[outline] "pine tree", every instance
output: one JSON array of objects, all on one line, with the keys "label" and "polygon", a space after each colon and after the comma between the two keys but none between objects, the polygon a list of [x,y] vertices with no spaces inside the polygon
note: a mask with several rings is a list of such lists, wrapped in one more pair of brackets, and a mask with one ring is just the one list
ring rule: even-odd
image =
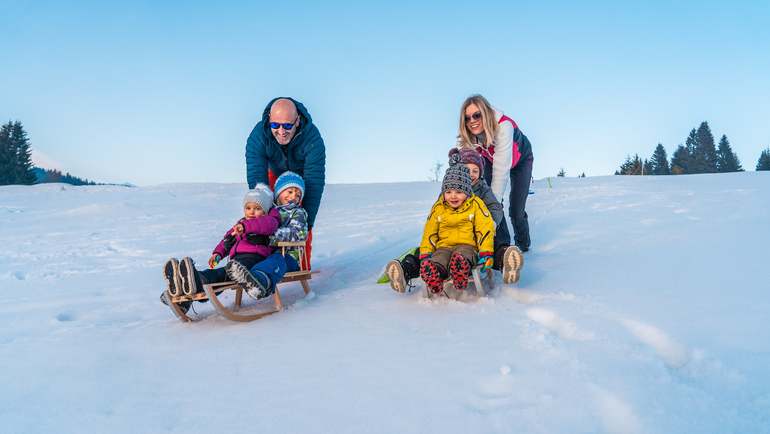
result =
[{"label": "pine tree", "polygon": [[680,144],[672,156],[671,162],[670,169],[671,174],[675,175],[686,174],[690,173],[691,156],[688,150],[688,148]]},{"label": "pine tree", "polygon": [[657,175],[670,175],[671,173],[669,166],[667,154],[663,145],[659,143],[656,148],[651,158],[652,169],[650,174]]},{"label": "pine tree", "polygon": [[720,140],[717,152],[717,166],[718,172],[737,172],[745,170],[741,166],[740,162],[737,156],[732,150],[726,135],[723,135]]},{"label": "pine tree", "polygon": [[696,173],[695,161],[694,161],[697,150],[697,133],[696,129],[692,129],[687,138],[685,143],[686,153],[679,156],[683,158],[681,161],[685,164],[681,166],[684,171],[683,173],[686,174]]},{"label": "pine tree", "polygon": [[31,157],[31,151],[27,134],[24,130],[21,122],[17,121],[12,124],[11,131],[11,148],[15,153],[15,161],[13,171],[14,183],[17,184],[31,185],[35,183],[36,178],[32,170],[34,166]]},{"label": "pine tree", "polygon": [[628,155],[625,161],[621,166],[617,173],[621,175],[641,175],[642,173],[643,163],[640,157],[636,153],[633,159]]},{"label": "pine tree", "polygon": [[36,178],[32,170],[33,166],[31,159],[31,152],[28,139],[21,123],[17,121],[13,122],[10,121],[0,127],[0,185],[17,184],[33,184]]},{"label": "pine tree", "polygon": [[758,160],[756,167],[756,171],[770,171],[770,148],[766,148],[768,149],[763,150]]},{"label": "pine tree", "polygon": [[703,121],[700,125],[696,133],[696,142],[695,151],[693,154],[694,173],[717,173],[717,154],[713,135],[706,121]]}]

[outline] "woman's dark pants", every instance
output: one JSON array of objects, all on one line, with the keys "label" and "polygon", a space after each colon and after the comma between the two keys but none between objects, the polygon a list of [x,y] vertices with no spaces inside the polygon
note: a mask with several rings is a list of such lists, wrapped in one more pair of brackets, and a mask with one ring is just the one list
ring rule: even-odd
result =
[{"label": "woman's dark pants", "polygon": [[[531,155],[520,161],[515,167],[510,170],[510,177],[511,187],[509,197],[509,207],[508,211],[514,232],[514,241],[516,246],[523,250],[528,250],[531,243],[529,232],[528,218],[525,208],[531,182],[533,161],[533,156]],[[496,256],[496,264],[500,262],[497,257],[497,252],[511,244],[510,231],[504,218],[497,227],[494,241]],[[492,163],[484,158],[484,178],[490,186],[492,181]],[[498,198],[502,204],[504,200]]]}]

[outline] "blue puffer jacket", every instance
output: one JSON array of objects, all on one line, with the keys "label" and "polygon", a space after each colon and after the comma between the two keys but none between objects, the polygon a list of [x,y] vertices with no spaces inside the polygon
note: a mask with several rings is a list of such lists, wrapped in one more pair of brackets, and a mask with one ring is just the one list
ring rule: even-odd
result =
[{"label": "blue puffer jacket", "polygon": [[305,184],[305,193],[301,204],[308,214],[308,226],[312,228],[320,205],[321,198],[325,185],[325,146],[322,138],[310,115],[304,105],[294,99],[286,98],[293,101],[297,108],[300,118],[300,124],[297,131],[289,144],[284,146],[280,145],[275,139],[269,126],[269,115],[272,104],[279,98],[275,98],[269,102],[264,111],[262,119],[254,128],[247,139],[246,150],[247,180],[250,190],[259,182],[268,183],[267,171],[269,167],[277,177],[287,170],[295,172],[304,178]]}]

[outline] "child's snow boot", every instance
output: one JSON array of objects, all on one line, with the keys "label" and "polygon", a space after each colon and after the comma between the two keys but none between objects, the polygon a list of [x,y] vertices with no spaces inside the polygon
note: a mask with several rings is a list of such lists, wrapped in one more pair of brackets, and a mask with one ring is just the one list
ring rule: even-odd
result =
[{"label": "child's snow boot", "polygon": [[414,249],[399,259],[395,259],[389,262],[386,267],[385,272],[388,277],[392,289],[399,293],[403,293],[412,288],[410,280],[414,278],[420,277],[420,269],[419,260],[416,255],[420,249]]},{"label": "child's snow boot", "polygon": [[424,259],[421,264],[420,276],[425,283],[430,293],[435,294],[442,293],[444,280],[441,276],[439,265],[427,259]]},{"label": "child's snow boot", "polygon": [[399,260],[392,260],[387,264],[386,269],[387,276],[388,276],[390,285],[393,290],[400,293],[404,293],[406,291],[407,283],[405,276],[404,270]]},{"label": "child's snow boot", "polygon": [[243,264],[236,260],[230,260],[227,264],[225,268],[227,276],[232,280],[242,286],[250,296],[254,297],[255,293],[256,283],[250,272]]},{"label": "child's snow boot", "polygon": [[189,257],[185,257],[179,264],[179,270],[182,282],[182,287],[184,295],[193,295],[199,292],[204,292],[193,260]]},{"label": "child's snow boot", "polygon": [[449,270],[454,286],[457,290],[463,290],[467,287],[471,270],[471,266],[468,260],[456,251],[450,258],[449,265]]},{"label": "child's snow boot", "polygon": [[524,259],[521,250],[515,246],[511,246],[506,249],[503,258],[503,266],[502,270],[503,280],[505,284],[515,283],[519,281],[520,275],[520,271],[523,267]]},{"label": "child's snow boot", "polygon": [[506,250],[509,247],[506,245],[502,245],[495,248],[494,253],[493,265],[492,269],[502,272],[504,255]]},{"label": "child's snow boot", "polygon": [[251,273],[255,281],[261,292],[261,297],[266,297],[273,294],[275,292],[275,288],[272,284],[270,277],[264,272],[259,270],[256,270]]},{"label": "child's snow boot", "polygon": [[418,256],[419,250],[416,250],[414,253],[406,255],[401,261],[401,265],[404,272],[404,276],[408,284],[411,279],[416,278],[420,276],[420,262]]},{"label": "child's snow boot", "polygon": [[173,296],[182,295],[182,282],[179,269],[179,261],[175,258],[171,258],[164,264],[164,276],[166,280],[168,292]]},{"label": "child's snow boot", "polygon": [[255,299],[260,299],[270,294],[269,288],[270,284],[269,279],[264,273],[257,271],[261,276],[257,277],[245,266],[237,260],[234,260],[227,263],[226,270],[228,277],[243,287],[248,295]]}]

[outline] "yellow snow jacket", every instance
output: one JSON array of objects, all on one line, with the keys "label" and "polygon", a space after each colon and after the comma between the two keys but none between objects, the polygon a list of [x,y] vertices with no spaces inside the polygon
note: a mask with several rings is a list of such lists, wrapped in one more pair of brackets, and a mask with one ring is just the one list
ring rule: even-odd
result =
[{"label": "yellow snow jacket", "polygon": [[480,254],[492,254],[494,246],[495,225],[490,213],[482,200],[476,195],[470,196],[458,209],[453,209],[446,203],[442,194],[434,204],[425,226],[420,248],[420,255],[433,253],[437,248],[450,248],[462,244],[476,246]]}]

